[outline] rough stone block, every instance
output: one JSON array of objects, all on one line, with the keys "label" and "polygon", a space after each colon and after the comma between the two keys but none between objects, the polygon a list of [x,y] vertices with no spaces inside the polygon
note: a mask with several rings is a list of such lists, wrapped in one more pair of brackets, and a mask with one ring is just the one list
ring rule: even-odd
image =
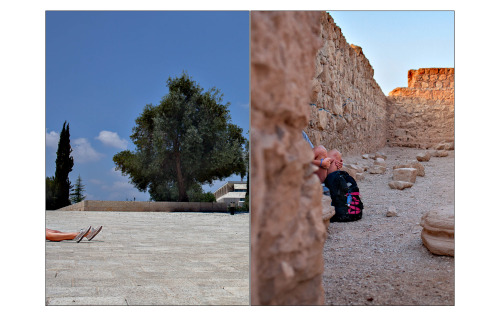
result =
[{"label": "rough stone block", "polygon": [[326,230],[328,231],[328,227],[330,223],[330,218],[332,218],[335,214],[335,207],[331,206],[331,199],[329,196],[323,195],[322,200],[322,218],[325,225]]},{"label": "rough stone block", "polygon": [[395,181],[399,181],[415,183],[417,174],[417,169],[413,168],[398,168],[393,170],[393,180]]},{"label": "rough stone block", "polygon": [[374,165],[378,165],[380,166],[387,167],[387,163],[384,161],[386,160],[378,157],[377,157],[374,162]]},{"label": "rough stone block", "polygon": [[361,161],[357,163],[357,165],[363,172],[367,171],[367,170],[370,166],[370,164],[366,161]]},{"label": "rough stone block", "polygon": [[445,157],[449,155],[448,151],[444,150],[433,150],[430,152],[431,156],[436,157]]},{"label": "rough stone block", "polygon": [[454,144],[453,142],[449,142],[443,141],[433,147],[436,150],[454,150]]},{"label": "rough stone block", "polygon": [[389,182],[389,186],[391,189],[395,189],[402,190],[407,188],[411,188],[413,185],[414,184],[410,182],[398,181],[391,181]]},{"label": "rough stone block", "polygon": [[421,235],[423,244],[428,248],[431,253],[438,255],[454,256],[454,223],[455,219],[454,210],[452,207],[444,209],[430,211],[424,214],[421,220],[420,224],[423,228]]},{"label": "rough stone block", "polygon": [[426,151],[424,152],[420,152],[422,153],[417,154],[416,159],[421,162],[429,161],[431,157],[431,156],[430,152]]},{"label": "rough stone block", "polygon": [[376,152],[375,154],[375,158],[380,158],[384,160],[388,159],[387,158],[387,157],[384,153]]},{"label": "rough stone block", "polygon": [[421,176],[421,177],[425,176],[425,169],[423,165],[416,160],[414,160],[404,164],[402,164],[394,166],[393,169],[406,168],[413,168],[417,170],[417,176]]},{"label": "rough stone block", "polygon": [[372,174],[384,174],[387,168],[380,165],[372,165],[368,170],[369,173]]},{"label": "rough stone block", "polygon": [[344,167],[352,169],[357,173],[362,173],[364,172],[364,168],[362,166],[355,164],[344,164]]},{"label": "rough stone block", "polygon": [[398,215],[396,209],[394,206],[390,206],[387,212],[386,211],[386,216],[389,217],[399,216]]}]

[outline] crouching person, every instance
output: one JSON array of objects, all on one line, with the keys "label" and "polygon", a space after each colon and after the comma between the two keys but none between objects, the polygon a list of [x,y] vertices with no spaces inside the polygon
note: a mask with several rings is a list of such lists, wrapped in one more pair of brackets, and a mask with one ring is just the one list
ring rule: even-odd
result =
[{"label": "crouching person", "polygon": [[327,171],[327,175],[324,181],[325,186],[329,189],[331,200],[332,200],[331,205],[335,207],[335,215],[330,220],[330,222],[346,222],[358,220],[362,218],[362,211],[364,207],[360,197],[359,189],[355,180],[347,172],[339,170],[342,168],[343,164],[341,153],[337,150],[330,150],[327,155],[332,161]]}]

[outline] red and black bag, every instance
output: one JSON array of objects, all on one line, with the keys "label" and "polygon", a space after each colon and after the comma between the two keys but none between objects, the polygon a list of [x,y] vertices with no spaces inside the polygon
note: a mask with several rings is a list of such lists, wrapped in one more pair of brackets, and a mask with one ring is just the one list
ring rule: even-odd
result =
[{"label": "red and black bag", "polygon": [[362,211],[364,207],[360,196],[359,189],[355,180],[346,171],[336,171],[329,174],[324,181],[325,186],[329,189],[332,201],[331,205],[335,207],[335,215],[330,220],[330,222],[346,222],[358,220],[362,218]]}]

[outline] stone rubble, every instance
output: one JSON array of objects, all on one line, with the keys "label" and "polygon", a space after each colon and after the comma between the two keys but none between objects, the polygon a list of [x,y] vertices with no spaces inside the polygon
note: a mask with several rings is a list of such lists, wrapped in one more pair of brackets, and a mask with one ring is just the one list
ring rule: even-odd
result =
[{"label": "stone rubble", "polygon": [[394,189],[403,190],[407,188],[411,188],[413,185],[414,184],[410,182],[400,181],[393,181],[395,180],[391,181],[388,184],[391,189]]},{"label": "stone rubble", "polygon": [[416,157],[417,161],[424,162],[426,162],[430,160],[431,156],[430,152],[426,151],[425,152],[419,153]]},{"label": "stone rubble", "polygon": [[416,182],[417,173],[417,169],[411,168],[397,168],[393,170],[393,180],[396,181],[400,181],[414,183]]},{"label": "stone rubble", "polygon": [[450,141],[450,142],[447,141],[443,141],[433,147],[434,150],[454,150],[454,142]]},{"label": "stone rubble", "polygon": [[386,167],[379,165],[374,165],[370,167],[369,167],[367,171],[371,174],[384,174],[386,171]]},{"label": "stone rubble", "polygon": [[376,158],[374,162],[374,165],[383,166],[381,167],[387,168],[387,164],[384,159],[380,158]]},{"label": "stone rubble", "polygon": [[444,150],[431,150],[430,152],[431,156],[436,157],[445,157],[449,155],[448,151]]},{"label": "stone rubble", "polygon": [[417,170],[417,176],[421,176],[421,177],[425,176],[425,167],[420,163],[416,160],[413,160],[405,164],[400,164],[393,167],[393,169],[404,168],[413,168]]},{"label": "stone rubble", "polygon": [[386,214],[387,217],[391,217],[398,216],[395,206],[389,206],[389,208]]}]

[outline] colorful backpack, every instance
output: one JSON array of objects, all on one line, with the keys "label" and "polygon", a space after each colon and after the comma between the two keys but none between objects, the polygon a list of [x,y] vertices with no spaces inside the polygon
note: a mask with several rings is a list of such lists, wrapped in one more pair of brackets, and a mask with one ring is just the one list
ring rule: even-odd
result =
[{"label": "colorful backpack", "polygon": [[335,215],[330,220],[330,222],[346,222],[358,220],[362,218],[362,211],[364,207],[360,197],[359,189],[355,180],[346,171],[336,171],[329,174],[324,181],[325,186],[329,189],[332,201],[331,205],[335,207]]}]

